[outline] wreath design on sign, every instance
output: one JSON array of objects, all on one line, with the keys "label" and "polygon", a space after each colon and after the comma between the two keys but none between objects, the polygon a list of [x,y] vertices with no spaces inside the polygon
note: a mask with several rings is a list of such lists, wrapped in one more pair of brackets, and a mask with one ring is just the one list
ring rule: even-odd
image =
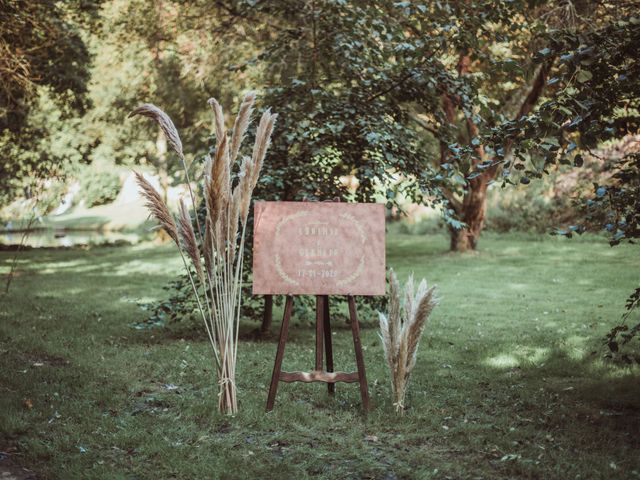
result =
[{"label": "wreath design on sign", "polygon": [[[344,278],[336,283],[339,286],[344,286],[349,284],[353,282],[361,275],[364,270],[365,262],[365,254],[363,253],[360,258],[358,265],[355,271],[349,276]],[[363,246],[366,242],[367,237],[365,229],[361,222],[359,221],[349,213],[342,213],[339,217],[348,221],[355,227],[358,232]]]},{"label": "wreath design on sign", "polygon": [[[309,212],[305,211],[300,211],[293,214],[283,217],[278,223],[276,227],[275,234],[275,242],[277,242],[280,235],[281,229],[289,222],[295,219],[309,215]],[[283,280],[287,283],[293,285],[299,285],[299,282],[289,276],[284,270],[282,266],[280,254],[276,252],[275,257],[275,265],[276,271],[279,276]]]},{"label": "wreath design on sign", "polygon": [[[353,283],[356,279],[362,275],[365,265],[365,253],[363,251],[355,271],[348,276],[336,282],[337,286],[345,286]],[[356,229],[360,238],[362,245],[366,243],[367,237],[365,229],[361,222],[352,215],[348,213],[342,213],[339,217],[347,222]],[[278,223],[275,230],[275,242],[278,242],[283,227],[288,223],[292,221],[310,215],[309,211],[300,211],[293,214],[283,217]],[[301,285],[298,281],[288,275],[283,268],[282,261],[280,254],[276,252],[274,260],[276,272],[281,279],[288,284],[296,286]]]}]

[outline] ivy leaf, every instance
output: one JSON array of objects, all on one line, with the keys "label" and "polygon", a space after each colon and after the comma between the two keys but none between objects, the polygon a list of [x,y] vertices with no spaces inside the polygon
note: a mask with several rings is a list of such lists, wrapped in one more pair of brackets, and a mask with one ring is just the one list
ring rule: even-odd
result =
[{"label": "ivy leaf", "polygon": [[543,57],[547,57],[551,52],[552,51],[548,48],[543,48],[543,49],[538,51],[538,54]]},{"label": "ivy leaf", "polygon": [[576,75],[576,78],[578,82],[583,83],[587,82],[593,78],[593,74],[590,71],[586,70],[579,70]]}]

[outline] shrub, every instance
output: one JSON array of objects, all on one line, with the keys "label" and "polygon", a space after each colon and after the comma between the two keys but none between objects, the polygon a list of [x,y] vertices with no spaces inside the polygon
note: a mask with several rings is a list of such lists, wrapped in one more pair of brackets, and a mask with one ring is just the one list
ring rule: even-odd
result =
[{"label": "shrub", "polygon": [[86,167],[83,171],[79,179],[81,187],[79,194],[80,199],[84,201],[85,205],[88,207],[103,205],[114,201],[119,193],[121,186],[120,177],[115,171],[106,169],[101,172],[91,167]]}]

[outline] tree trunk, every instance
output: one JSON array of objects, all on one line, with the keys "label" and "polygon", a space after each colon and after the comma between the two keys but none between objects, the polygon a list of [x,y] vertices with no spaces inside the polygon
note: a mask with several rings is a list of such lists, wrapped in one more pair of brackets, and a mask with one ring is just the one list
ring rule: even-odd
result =
[{"label": "tree trunk", "polygon": [[271,295],[264,295],[264,309],[262,322],[260,330],[260,334],[264,336],[268,334],[271,327],[272,322],[273,296]]},{"label": "tree trunk", "polygon": [[472,181],[468,191],[465,194],[459,214],[460,218],[468,227],[460,229],[450,228],[450,250],[455,251],[462,252],[476,249],[480,235],[484,225],[486,209],[486,196],[488,181],[481,176],[477,178],[478,182]]},{"label": "tree trunk", "polygon": [[[486,210],[486,198],[489,182],[494,179],[498,170],[494,165],[481,174],[469,181],[469,185],[461,201],[455,198],[452,194],[448,195],[449,204],[460,220],[466,224],[466,228],[458,229],[450,228],[450,250],[461,252],[477,249],[479,237],[484,226]],[[540,66],[534,77],[530,91],[525,97],[515,117],[519,118],[530,113],[537,102],[546,84],[546,80],[553,63],[553,58]],[[456,108],[460,100],[451,97],[447,92],[442,95],[442,107],[448,123],[453,126],[456,122]],[[470,142],[480,135],[479,127],[469,118],[465,119],[467,136],[466,140]],[[459,75],[464,75],[469,71],[470,59],[468,52],[462,52],[457,67]],[[476,154],[473,163],[473,168],[486,159],[484,146],[478,143],[474,148]],[[448,152],[446,144],[442,143],[440,153],[440,165],[448,161]],[[505,143],[506,156],[510,154],[514,140],[509,139]]]}]

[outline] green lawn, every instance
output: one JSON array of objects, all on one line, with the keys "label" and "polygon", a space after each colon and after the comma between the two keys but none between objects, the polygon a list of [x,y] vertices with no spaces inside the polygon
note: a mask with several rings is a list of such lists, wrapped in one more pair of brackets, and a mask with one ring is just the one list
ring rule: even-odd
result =
[{"label": "green lawn", "polygon": [[[166,296],[162,287],[180,271],[180,260],[170,246],[139,245],[134,247],[27,251],[20,256],[20,270],[9,295],[0,297],[0,450],[9,453],[10,461],[33,469],[41,479],[302,478],[317,476],[332,478],[640,478],[640,369],[603,363],[601,337],[619,318],[625,298],[637,284],[640,261],[637,248],[622,245],[613,249],[601,240],[485,236],[479,254],[451,255],[444,237],[391,234],[388,243],[388,263],[404,277],[411,271],[439,285],[441,303],[425,333],[407,400],[409,409],[402,418],[394,414],[380,342],[375,328],[363,328],[366,365],[373,408],[366,421],[360,414],[357,384],[338,384],[336,398],[330,401],[322,384],[281,384],[273,413],[263,413],[275,352],[275,335],[266,341],[244,340],[239,347],[238,375],[241,412],[234,418],[217,415],[214,373],[204,334],[188,325],[141,331],[129,326],[146,318],[138,303]],[[300,321],[291,331],[283,368],[309,370],[313,361],[313,328]],[[336,367],[347,371],[355,367],[350,332],[344,322],[335,322]],[[8,271],[11,253],[0,251],[0,274]],[[241,330],[248,335],[257,325],[246,321]]]}]

